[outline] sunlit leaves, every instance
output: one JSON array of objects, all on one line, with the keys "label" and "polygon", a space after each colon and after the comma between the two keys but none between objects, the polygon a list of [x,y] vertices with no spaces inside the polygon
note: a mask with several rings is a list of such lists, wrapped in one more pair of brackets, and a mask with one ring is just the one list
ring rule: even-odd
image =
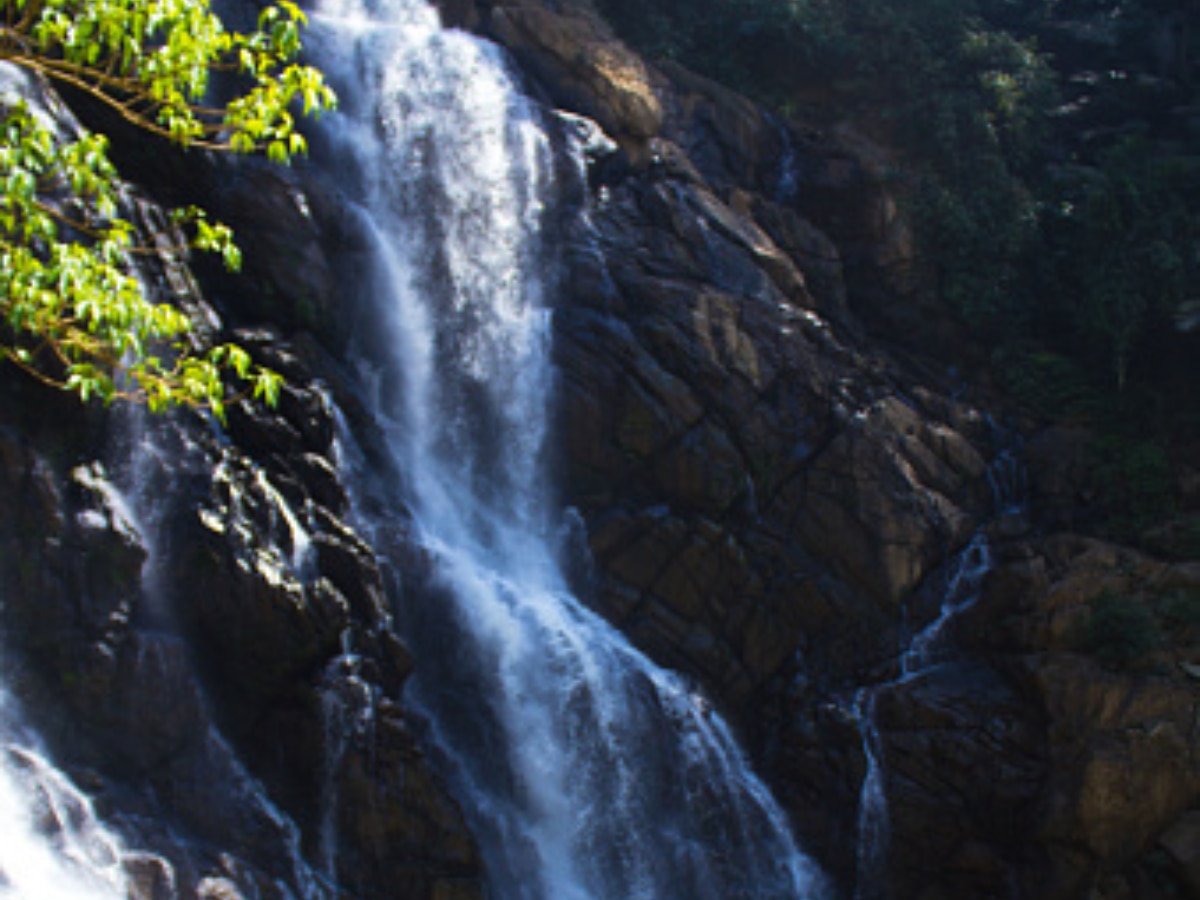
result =
[{"label": "sunlit leaves", "polygon": [[[243,349],[225,344],[202,353],[194,350],[188,317],[173,306],[150,302],[133,261],[138,254],[154,253],[167,265],[179,263],[192,249],[219,254],[228,268],[236,271],[242,261],[230,229],[194,207],[172,211],[167,237],[156,235],[153,249],[137,246],[135,229],[123,216],[122,189],[103,135],[84,134],[65,141],[22,104],[0,111],[0,311],[9,333],[0,355],[42,380],[88,399],[138,398],[155,411],[178,405],[204,406],[221,418],[229,401],[226,384],[239,383],[237,391],[273,403],[279,392],[279,376],[254,365]],[[262,10],[256,30],[244,34],[227,31],[206,0],[0,0],[0,58],[86,91],[141,129],[187,146],[264,155],[283,164],[307,150],[292,109],[312,116],[334,106],[334,96],[318,71],[297,63],[305,15],[288,0]],[[219,73],[224,93],[214,103],[214,77]]]},{"label": "sunlit leaves", "polygon": [[[15,339],[0,354],[42,379],[90,399],[112,400],[124,395],[145,400],[155,410],[180,403],[207,406],[220,414],[225,400],[223,372],[230,371],[256,395],[270,397],[275,376],[251,365],[246,352],[229,346],[198,359],[187,352],[183,340],[191,328],[187,316],[173,306],[150,303],[130,261],[135,231],[129,222],[116,216],[119,187],[101,136],[87,135],[73,142],[58,144],[26,108],[17,106],[4,120],[0,167],[0,309]],[[199,209],[175,212],[175,225],[194,228],[194,246],[237,259],[229,228],[208,223]]]},{"label": "sunlit leaves", "polygon": [[[7,24],[0,25],[0,56],[84,88],[137,124],[181,143],[245,152],[264,151],[284,162],[304,147],[290,140],[295,124],[288,108],[296,102],[308,116],[334,106],[334,96],[317,70],[297,64],[305,15],[295,4],[286,1],[262,10],[256,31],[244,34],[226,31],[205,0],[47,0],[31,5],[8,0]],[[236,72],[240,79],[233,99],[216,107],[202,107],[215,72]]]}]

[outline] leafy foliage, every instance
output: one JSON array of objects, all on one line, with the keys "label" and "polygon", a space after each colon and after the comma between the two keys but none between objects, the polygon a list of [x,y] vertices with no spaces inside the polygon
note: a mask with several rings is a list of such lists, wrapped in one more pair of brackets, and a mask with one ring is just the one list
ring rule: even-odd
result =
[{"label": "leafy foliage", "polygon": [[1161,646],[1163,640],[1156,618],[1148,605],[1139,599],[1106,591],[1092,601],[1086,636],[1088,648],[1099,661],[1112,668],[1128,667]]},{"label": "leafy foliage", "polygon": [[1188,627],[1200,626],[1200,591],[1193,589],[1180,589],[1167,594],[1159,600],[1159,612],[1169,625]]},{"label": "leafy foliage", "polygon": [[1146,529],[1167,519],[1174,511],[1174,480],[1169,461],[1160,443],[1150,440],[1105,435],[1095,441],[1092,448],[1094,473],[1101,490],[1099,500],[1105,511],[1109,529],[1117,537],[1134,540]]},{"label": "leafy foliage", "polygon": [[[136,246],[136,230],[123,213],[123,186],[108,156],[108,142],[102,134],[72,134],[22,102],[9,102],[0,127],[0,313],[7,328],[0,354],[42,380],[90,399],[138,398],[155,410],[181,404],[209,407],[220,417],[227,402],[226,375],[248,384],[244,390],[273,403],[279,387],[278,375],[253,365],[244,349],[226,344],[200,352],[190,341],[191,322],[179,309],[150,301],[137,274],[135,256],[150,253],[181,259],[192,249],[217,253],[232,270],[241,262],[231,231],[194,207],[172,211],[174,245]],[[262,10],[255,32],[228,32],[205,0],[2,0],[0,59],[85,92],[143,131],[183,146],[235,153],[262,153],[281,164],[307,149],[291,109],[298,105],[306,115],[332,107],[335,97],[316,70],[297,64],[304,14],[287,0]],[[205,106],[218,74],[233,87],[223,102]]]},{"label": "leafy foliage", "polygon": [[1047,419],[1065,418],[1077,420],[1085,420],[1093,417],[1102,404],[1086,373],[1070,358],[1059,354],[1026,346],[1001,346],[992,355],[993,368],[999,375],[1001,385],[1027,409]]},{"label": "leafy foliage", "polygon": [[1045,314],[1075,356],[1122,391],[1127,385],[1144,336],[1156,328],[1165,328],[1188,298],[1188,284],[1196,278],[1195,248],[1200,247],[1200,220],[1191,212],[1200,198],[1200,168],[1192,159],[1159,155],[1144,138],[1126,138],[1099,154],[1097,165],[1062,169],[1043,193],[1046,199],[1041,229],[1050,260],[1039,292],[1050,301]]}]

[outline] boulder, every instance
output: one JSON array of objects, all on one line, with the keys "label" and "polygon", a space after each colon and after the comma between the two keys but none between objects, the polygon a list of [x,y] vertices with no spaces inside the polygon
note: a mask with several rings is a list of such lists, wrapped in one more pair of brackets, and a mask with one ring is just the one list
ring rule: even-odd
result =
[{"label": "boulder", "polygon": [[169,862],[159,856],[146,853],[128,853],[122,859],[122,867],[126,875],[130,900],[174,900],[178,897],[175,872]]},{"label": "boulder", "polygon": [[1194,688],[1176,682],[1103,672],[1091,661],[1063,656],[1044,659],[1032,673],[1051,725],[1049,733],[1056,777],[1048,794],[1052,802],[1042,829],[1045,840],[1079,845],[1109,865],[1131,862],[1169,824],[1200,797],[1200,778],[1194,765],[1197,752],[1192,731],[1196,705]]},{"label": "boulder", "polygon": [[504,0],[492,4],[485,28],[488,34],[510,50],[525,70],[539,80],[556,104],[596,120],[606,133],[639,152],[647,140],[659,133],[664,115],[651,72],[641,57],[629,50],[587,4],[575,3],[554,10],[534,0]]},{"label": "boulder", "polygon": [[[819,548],[841,576],[886,602],[897,603],[914,589],[944,558],[945,546],[963,547],[975,522],[950,498],[966,494],[972,481],[979,482],[987,469],[978,453],[961,443],[961,438],[948,439],[946,426],[930,427],[913,407],[891,396],[860,412],[815,460],[804,476],[804,498],[795,525],[798,537],[811,548]],[[963,451],[956,457],[945,452],[947,444]]]},{"label": "boulder", "polygon": [[669,85],[660,91],[667,100],[664,134],[677,141],[708,182],[719,188],[737,185],[751,186],[765,193],[778,183],[787,138],[784,126],[747,98],[678,64],[668,61],[661,64],[661,71]]},{"label": "boulder", "polygon": [[224,301],[231,320],[238,323],[270,323],[286,332],[309,330],[333,347],[344,347],[352,320],[344,308],[339,274],[333,271],[326,248],[338,244],[337,233],[344,225],[332,220],[345,215],[334,210],[345,201],[331,196],[329,189],[294,170],[253,160],[221,166],[210,208],[237,234],[245,265],[235,278],[225,278],[211,261],[203,261],[207,281]]}]

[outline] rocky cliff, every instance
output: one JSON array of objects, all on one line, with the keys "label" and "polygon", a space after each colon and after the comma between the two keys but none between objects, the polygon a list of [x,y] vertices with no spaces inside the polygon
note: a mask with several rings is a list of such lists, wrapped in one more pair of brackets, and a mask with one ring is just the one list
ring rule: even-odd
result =
[{"label": "rocky cliff", "polygon": [[[866,339],[859,319],[885,295],[902,299],[913,240],[888,185],[889,152],[852,132],[780,120],[741,96],[678,67],[652,65],[619,42],[587,0],[442,0],[444,19],[501,43],[556,118],[557,140],[583,148],[589,165],[562,199],[565,242],[553,322],[558,375],[553,465],[581,528],[571,567],[578,592],[653,658],[692,677],[733,721],[801,837],[846,895],[909,898],[1146,898],[1200,895],[1196,570],[1083,537],[1050,532],[1038,522],[1038,495],[1063,467],[1062,454],[1029,454],[1032,489],[999,490],[1011,472],[993,464],[1040,445],[927,360],[895,359]],[[339,354],[357,325],[353,283],[366,243],[336,192],[310,172],[207,165],[182,188],[174,161],[141,168],[147,192],[172,199],[194,190],[241,234],[249,263],[245,279],[154,269],[151,275],[288,376],[278,410],[237,407],[224,433],[195,416],[160,422],[74,406],[11,374],[3,380],[0,488],[10,514],[1,529],[0,585],[12,683],[50,748],[126,838],[140,897],[274,897],[311,889],[351,897],[480,897],[479,860],[461,815],[440,784],[434,748],[401,699],[412,655],[438,649],[403,645],[392,622],[397,609],[421,603],[422,556],[407,542],[404,510],[376,516],[368,534],[346,485],[347,439],[370,460],[378,437]],[[990,560],[977,591],[949,619],[919,667],[904,662],[914,636],[938,619],[965,552],[983,536]],[[887,840],[867,863],[862,852],[863,784],[872,765],[881,772]]]},{"label": "rocky cliff", "polygon": [[[594,568],[586,581],[594,604],[655,656],[694,675],[741,724],[806,842],[851,892],[857,879],[861,897],[1154,897],[1196,892],[1192,831],[1196,805],[1195,573],[1095,540],[1054,532],[1065,491],[1066,471],[1086,467],[1082,452],[1059,433],[999,428],[1000,409],[928,362],[894,358],[864,339],[860,316],[877,314],[881,297],[904,304],[916,248],[887,175],[898,159],[852,129],[779,121],[744,98],[671,64],[658,68],[630,52],[584,1],[447,4],[446,15],[503,43],[552,104],[592,118],[612,140],[591,167],[592,202],[556,315],[566,499],[584,516]],[[964,605],[939,636],[935,664],[899,678],[902,652],[938,613],[974,534],[984,536],[992,557],[976,600]],[[879,874],[863,871],[859,809],[868,761],[854,699],[871,689],[890,835]],[[1105,634],[1114,605],[1142,618]],[[1138,627],[1146,642],[1121,650]]]},{"label": "rocky cliff", "polygon": [[[99,816],[125,839],[123,860],[135,898],[388,896],[471,897],[479,862],[459,811],[432,774],[410,719],[398,703],[411,661],[391,624],[397,582],[349,523],[350,501],[338,470],[335,419],[323,367],[331,358],[302,332],[293,344],[277,330],[242,332],[245,344],[288,376],[277,410],[268,412],[248,402],[230,410],[226,429],[196,414],[163,419],[121,409],[83,409],[65,397],[13,376],[3,379],[0,492],[9,511],[0,536],[0,594],[3,597],[6,680],[53,756],[94,796]],[[306,319],[326,261],[321,249],[305,243],[307,219],[295,213],[296,185],[263,173],[251,216],[265,216],[275,204],[293,217],[276,216],[284,240],[251,272],[279,281],[278,291],[290,299],[284,329]],[[141,274],[151,290],[187,307],[203,325],[201,338],[224,329],[190,273],[176,259],[148,259]],[[24,99],[69,128],[78,126],[46,87],[24,78]],[[131,191],[130,213],[152,240],[166,220],[151,200]],[[242,315],[251,318],[276,296],[273,283],[251,284]],[[47,809],[46,833],[70,832],[72,816]],[[298,272],[284,263],[288,254],[307,253],[309,269]]]}]

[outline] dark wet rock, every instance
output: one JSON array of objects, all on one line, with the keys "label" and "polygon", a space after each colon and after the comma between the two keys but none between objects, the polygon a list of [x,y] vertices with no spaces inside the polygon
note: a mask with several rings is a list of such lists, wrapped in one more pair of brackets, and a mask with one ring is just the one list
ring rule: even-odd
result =
[{"label": "dark wet rock", "polygon": [[244,402],[232,405],[228,412],[228,426],[230,435],[256,455],[265,455],[271,453],[282,453],[301,444],[300,432],[286,420],[256,403]]},{"label": "dark wet rock", "polygon": [[[815,313],[802,280],[782,282],[771,260],[783,255],[757,225],[699,184],[648,176],[628,178],[593,214],[595,246],[604,254],[608,278],[587,280],[602,292],[573,294],[556,319],[568,485],[572,502],[594,518],[593,549],[608,582],[597,595],[610,614],[626,624],[638,642],[740,694],[757,686],[802,644],[822,641],[797,629],[821,606],[817,593],[859,594],[886,609],[911,591],[957,546],[964,544],[986,499],[984,452],[959,430],[972,417],[949,403],[896,396],[889,362],[870,355]],[[692,580],[711,584],[711,609],[701,615],[684,578],[661,580],[702,520],[715,520],[734,545],[754,546],[748,561]],[[614,538],[614,511],[663,510],[669,533],[656,525]],[[790,542],[799,544],[806,561],[789,572]],[[863,647],[853,668],[879,651]]]},{"label": "dark wet rock", "polygon": [[480,865],[471,838],[462,825],[459,812],[428,775],[422,757],[396,703],[371,694],[351,676],[340,675],[326,685],[327,732],[336,743],[331,754],[330,817],[340,838],[335,848],[338,879],[350,889],[370,895],[376,885],[385,885],[405,896],[439,897],[439,885],[446,875],[468,875]]},{"label": "dark wet rock", "polygon": [[234,319],[243,323],[270,323],[286,331],[309,330],[334,347],[344,346],[352,322],[341,305],[342,294],[338,274],[331,266],[327,248],[336,243],[338,224],[335,200],[323,186],[296,171],[256,161],[220,166],[210,208],[236,232],[245,264],[235,278],[219,272],[214,262],[206,262],[208,279]]},{"label": "dark wet rock", "polygon": [[1183,815],[1160,836],[1159,842],[1168,855],[1177,878],[1187,892],[1187,896],[1192,897],[1200,896],[1200,811],[1192,810]]},{"label": "dark wet rock", "polygon": [[887,870],[889,879],[900,896],[917,896],[931,881],[943,885],[948,895],[1005,898],[1011,895],[1011,872],[1025,854],[1024,845],[1036,822],[1042,788],[1050,764],[1038,710],[1028,705],[1013,684],[993,670],[972,662],[935,667],[910,680],[885,689],[878,695],[876,709],[892,830]]},{"label": "dark wet rock", "polygon": [[336,532],[330,531],[319,532],[313,537],[318,567],[347,599],[352,609],[365,621],[377,621],[387,613],[382,578],[370,549],[357,540],[354,535],[343,528]]},{"label": "dark wet rock", "polygon": [[[318,373],[345,399],[354,391],[329,355],[352,322],[332,305],[334,281],[322,249],[326,242],[353,253],[356,231],[321,187],[296,176],[248,166],[226,194],[252,264],[235,319],[273,319],[276,327],[245,331],[256,356],[289,378],[274,411],[249,402],[232,406],[227,432],[191,413],[156,419],[91,409],[10,372],[0,395],[0,496],[9,514],[0,526],[0,603],[5,681],[57,763],[95,795],[101,818],[125,840],[122,862],[137,900],[340,896],[339,888],[313,880],[323,841],[337,841],[355,865],[340,872],[364,896],[385,896],[400,884],[406,897],[478,896],[479,861],[460,813],[430,768],[398,703],[412,661],[389,621],[397,580],[383,577],[370,547],[341,519],[350,509],[349,495],[334,464],[335,415]],[[353,647],[357,681],[379,697],[379,727],[354,736],[354,755],[366,774],[330,771],[325,673]],[[184,267],[150,264],[145,283],[197,317],[197,341],[226,339],[223,323],[196,291],[196,281]],[[148,229],[163,226],[163,212],[131,192],[132,215]],[[355,804],[325,829],[330,792],[352,794]],[[229,306],[228,282],[209,273],[207,284]]]}]

